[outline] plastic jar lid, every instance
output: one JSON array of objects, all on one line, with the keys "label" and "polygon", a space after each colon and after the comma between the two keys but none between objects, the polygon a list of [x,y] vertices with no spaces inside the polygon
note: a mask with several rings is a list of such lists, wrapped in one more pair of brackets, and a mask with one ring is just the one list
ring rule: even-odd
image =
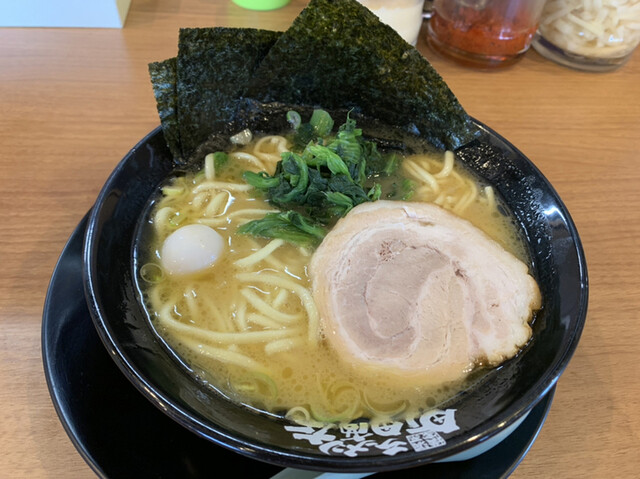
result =
[{"label": "plastic jar lid", "polygon": [[255,10],[271,10],[283,7],[288,4],[291,0],[231,0],[236,4],[244,8]]}]

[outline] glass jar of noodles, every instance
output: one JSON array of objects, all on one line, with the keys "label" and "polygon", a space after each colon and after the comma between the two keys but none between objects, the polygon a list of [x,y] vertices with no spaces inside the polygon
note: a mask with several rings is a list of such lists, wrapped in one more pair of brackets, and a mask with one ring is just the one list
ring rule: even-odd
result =
[{"label": "glass jar of noodles", "polygon": [[609,71],[617,68],[626,62],[640,42],[640,0],[548,0],[544,8],[537,34],[532,45],[541,55],[565,66],[588,71]]}]

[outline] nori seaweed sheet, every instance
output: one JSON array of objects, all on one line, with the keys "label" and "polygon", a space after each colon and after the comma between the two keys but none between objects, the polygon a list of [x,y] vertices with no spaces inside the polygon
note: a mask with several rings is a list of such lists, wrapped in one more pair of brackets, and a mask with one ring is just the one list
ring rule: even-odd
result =
[{"label": "nori seaweed sheet", "polygon": [[177,112],[178,105],[177,94],[177,61],[175,57],[161,62],[156,62],[148,64],[148,68],[156,102],[158,112],[165,140],[172,154],[176,158],[182,157],[182,149],[180,140],[179,127]]},{"label": "nori seaweed sheet", "polygon": [[[189,28],[180,30],[178,57],[150,64],[149,70],[165,139],[177,165],[188,164],[211,135],[232,134],[243,128],[243,120],[259,116],[259,105],[275,103],[347,110],[397,126],[424,139],[437,148],[456,149],[474,139],[479,132],[444,81],[419,52],[356,0],[311,0],[287,31],[282,32],[245,28]],[[256,100],[247,116],[242,109],[247,98]]]},{"label": "nori seaweed sheet", "polygon": [[312,0],[273,46],[256,71],[247,91],[248,96],[264,102],[278,102],[316,105],[325,108],[358,107],[364,114],[386,119],[390,124],[400,125],[426,138],[437,148],[455,149],[475,138],[477,130],[445,82],[425,58],[390,27],[384,24],[370,11],[355,0]]},{"label": "nori seaweed sheet", "polygon": [[180,30],[177,63],[177,91],[179,135],[182,148],[182,158],[187,159],[202,142],[206,140],[211,132],[223,127],[234,117],[237,102],[243,95],[245,88],[261,61],[279,37],[282,32],[245,28],[189,28]]}]

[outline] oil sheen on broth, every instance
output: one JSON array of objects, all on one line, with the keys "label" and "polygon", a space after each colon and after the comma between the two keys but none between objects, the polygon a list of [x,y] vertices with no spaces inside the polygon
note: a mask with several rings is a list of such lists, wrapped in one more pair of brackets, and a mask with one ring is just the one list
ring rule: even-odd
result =
[{"label": "oil sheen on broth", "polygon": [[[294,421],[303,423],[342,422],[363,417],[381,421],[414,416],[449,398],[462,388],[463,384],[426,385],[346,367],[323,339],[313,302],[307,268],[313,251],[278,240],[263,239],[234,233],[240,225],[275,209],[242,180],[244,170],[273,172],[281,154],[288,146],[285,137],[271,136],[262,138],[232,154],[228,165],[219,172],[214,172],[211,163],[200,171],[173,178],[164,187],[150,209],[137,255],[142,258],[140,289],[153,326],[196,376],[232,399],[269,414],[284,414]],[[411,185],[410,201],[434,202],[468,220],[524,262],[529,264],[525,246],[511,218],[506,215],[492,189],[478,181],[448,153],[429,153],[406,157],[397,173],[381,180],[384,199],[401,199]],[[164,241],[175,230],[189,224],[204,224],[214,229],[223,239],[223,250],[213,266],[191,274],[169,274],[163,270],[160,256]]]}]

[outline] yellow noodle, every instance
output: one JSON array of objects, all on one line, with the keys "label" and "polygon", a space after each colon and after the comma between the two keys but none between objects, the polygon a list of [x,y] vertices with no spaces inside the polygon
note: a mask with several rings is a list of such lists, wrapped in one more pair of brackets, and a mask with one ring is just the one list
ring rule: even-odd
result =
[{"label": "yellow noodle", "polygon": [[[431,188],[425,185],[423,185],[416,188],[415,192],[421,199],[422,197],[424,201],[428,201],[429,198],[433,196],[434,192],[431,189]],[[444,195],[444,192],[442,192],[441,195]]]},{"label": "yellow noodle", "polygon": [[159,209],[156,213],[154,217],[154,222],[156,226],[161,228],[161,229],[165,228],[171,217],[176,214],[176,209],[167,206]]},{"label": "yellow noodle", "polygon": [[[274,174],[278,163],[281,159],[282,153],[289,150],[288,141],[283,136],[266,136],[257,141],[252,151],[253,154],[262,160],[265,166],[265,170],[270,174]],[[270,146],[272,151],[267,151]]]},{"label": "yellow noodle", "polygon": [[253,148],[253,154],[261,153],[262,154],[270,154],[267,152],[262,151],[262,147],[278,141],[278,137],[276,136],[264,136],[256,142]]},{"label": "yellow noodle", "polygon": [[270,213],[276,213],[280,210],[272,209],[265,209],[247,208],[243,209],[229,213],[229,218],[234,218],[240,216],[257,216],[264,215]]},{"label": "yellow noodle", "polygon": [[239,331],[243,331],[247,329],[248,325],[247,324],[247,320],[246,316],[247,304],[244,300],[237,308],[234,317],[237,328]]},{"label": "yellow noodle", "polygon": [[198,218],[195,223],[207,225],[213,227],[218,226],[222,226],[227,225],[231,223],[230,219],[227,217],[217,217],[213,218]]},{"label": "yellow noodle", "polygon": [[265,154],[270,154],[262,150],[262,147],[266,145],[275,145],[275,152],[277,152],[279,158],[279,154],[289,150],[288,140],[284,137],[279,135],[273,135],[271,136],[266,136],[257,141],[255,145],[253,150],[254,154],[258,152]]},{"label": "yellow noodle", "polygon": [[272,255],[270,255],[264,259],[264,261],[277,270],[282,271],[286,268],[285,264],[277,259]]},{"label": "yellow noodle", "polygon": [[484,194],[487,201],[487,206],[491,209],[495,209],[496,207],[496,202],[494,190],[491,186],[485,186],[483,192],[484,190]]},{"label": "yellow noodle", "polygon": [[305,341],[301,338],[289,338],[285,339],[275,340],[266,344],[264,348],[266,354],[271,355],[276,353],[288,351],[297,347],[304,345]]},{"label": "yellow noodle", "polygon": [[230,314],[223,314],[217,306],[215,302],[207,295],[201,295],[201,301],[205,303],[205,311],[209,311],[209,317],[213,318],[216,325],[216,330],[224,332],[230,332],[235,330],[233,322]]},{"label": "yellow noodle", "polygon": [[[257,157],[264,162],[273,163],[277,163],[281,158],[280,153],[277,149],[278,137],[271,136],[267,136],[260,139],[256,144],[253,150],[253,154]],[[262,148],[266,145],[268,146],[272,144],[272,143],[276,143],[276,151],[272,152],[264,151]]]},{"label": "yellow noodle", "polygon": [[278,308],[282,306],[283,304],[287,299],[289,294],[288,290],[284,288],[280,288],[275,298],[272,303],[273,308]]},{"label": "yellow noodle", "polygon": [[215,159],[214,161],[215,155],[211,153],[205,156],[204,165],[205,178],[209,181],[213,181],[215,178]]},{"label": "yellow noodle", "polygon": [[182,316],[176,311],[176,307],[174,303],[170,304],[167,304],[157,310],[157,318],[162,322],[171,323],[169,322],[173,321],[180,323],[174,319],[174,315],[177,316]]},{"label": "yellow noodle", "polygon": [[453,204],[451,210],[457,214],[459,214],[463,211],[464,211],[465,206],[470,195],[471,196],[472,196],[472,192],[466,192],[461,198],[457,198]]},{"label": "yellow noodle", "polygon": [[[265,257],[264,261],[276,270],[281,271],[285,269],[286,265],[282,262],[276,259],[274,255],[270,255]],[[262,245],[252,238],[248,236],[246,238],[250,245],[250,249],[256,250],[257,249],[261,249]],[[269,212],[277,212],[277,210],[263,210]]]},{"label": "yellow noodle", "polygon": [[469,186],[471,193],[469,196],[468,202],[465,206],[464,210],[462,211],[465,211],[468,206],[472,203],[478,199],[479,193],[478,187],[474,181],[468,179],[466,182]]},{"label": "yellow noodle", "polygon": [[223,191],[218,193],[217,193],[215,197],[211,200],[205,209],[204,214],[206,216],[218,216],[224,214],[227,208],[228,202],[230,197],[229,192]]},{"label": "yellow noodle", "polygon": [[161,283],[154,287],[149,289],[148,293],[149,301],[153,304],[175,304],[177,301],[177,294],[172,289],[164,288]]},{"label": "yellow noodle", "polygon": [[281,324],[289,324],[299,322],[303,317],[299,314],[290,314],[279,311],[257,296],[254,292],[247,288],[242,288],[241,293],[254,308],[260,313]]},{"label": "yellow noodle", "polygon": [[209,218],[200,218],[196,220],[198,223],[205,224],[211,226],[219,226],[230,223],[230,220],[239,217],[253,217],[255,216],[260,217],[268,213],[273,213],[279,210],[265,209],[252,209],[248,208],[229,213],[223,217]]},{"label": "yellow noodle", "polygon": [[404,160],[403,165],[406,170],[410,173],[417,179],[421,180],[427,184],[432,188],[434,192],[439,192],[439,186],[436,178],[411,160]]},{"label": "yellow noodle", "polygon": [[253,273],[241,273],[236,276],[240,281],[247,282],[258,282],[270,284],[276,286],[287,288],[297,294],[307,312],[308,318],[308,340],[312,343],[317,343],[319,330],[319,316],[312,296],[309,290],[301,285],[293,281],[283,277],[271,274]]},{"label": "yellow noodle", "polygon": [[205,341],[224,344],[255,344],[297,335],[301,330],[289,328],[284,329],[257,331],[233,332],[216,332],[193,326],[182,323],[174,319],[168,315],[162,313],[158,316],[164,326],[170,329],[184,333]]},{"label": "yellow noodle", "polygon": [[236,261],[235,264],[240,267],[245,267],[253,265],[263,260],[279,247],[284,244],[284,240],[280,239],[274,239],[261,249],[246,257]]},{"label": "yellow noodle", "polygon": [[255,324],[269,330],[278,330],[283,329],[283,325],[272,319],[268,317],[263,314],[253,313],[249,313],[247,316],[247,322]]},{"label": "yellow noodle", "polygon": [[210,194],[207,190],[198,194],[193,197],[192,204],[194,208],[199,209],[205,207],[205,206],[209,200],[210,196]]},{"label": "yellow noodle", "polygon": [[193,285],[188,285],[183,293],[183,297],[187,306],[187,309],[189,314],[189,318],[193,318],[197,317],[198,311],[198,307],[196,301],[196,294]]},{"label": "yellow noodle", "polygon": [[247,369],[265,374],[269,374],[270,373],[269,369],[256,361],[240,353],[227,349],[218,348],[185,339],[182,339],[181,342],[192,350],[197,352],[204,356],[223,362],[236,365]]},{"label": "yellow noodle", "polygon": [[287,152],[290,148],[287,140],[283,137],[279,137],[278,147],[277,148],[279,153]]},{"label": "yellow noodle", "polygon": [[460,215],[464,212],[471,203],[476,199],[478,191],[476,185],[471,181],[467,181],[470,187],[463,197],[456,205],[454,208],[454,212]]},{"label": "yellow noodle", "polygon": [[464,184],[464,179],[457,171],[453,170],[450,174],[450,177],[455,179],[458,183]]},{"label": "yellow noodle", "polygon": [[214,190],[243,191],[248,191],[254,188],[248,184],[243,184],[230,182],[212,181],[208,181],[200,184],[196,186],[193,190],[194,193],[198,193],[204,191]]},{"label": "yellow noodle", "polygon": [[443,178],[448,176],[453,171],[455,155],[452,151],[446,151],[444,155],[444,163],[443,167],[441,171],[433,175],[436,178]]},{"label": "yellow noodle", "polygon": [[234,160],[242,160],[248,162],[256,167],[260,170],[264,170],[264,165],[256,156],[246,152],[234,152],[229,155],[230,158]]},{"label": "yellow noodle", "polygon": [[265,386],[268,390],[270,400],[271,399],[276,399],[278,390],[277,385],[270,375],[257,372],[253,372],[253,373],[240,381],[234,384],[234,388],[236,391],[251,392],[255,393],[263,389],[261,385]]}]

